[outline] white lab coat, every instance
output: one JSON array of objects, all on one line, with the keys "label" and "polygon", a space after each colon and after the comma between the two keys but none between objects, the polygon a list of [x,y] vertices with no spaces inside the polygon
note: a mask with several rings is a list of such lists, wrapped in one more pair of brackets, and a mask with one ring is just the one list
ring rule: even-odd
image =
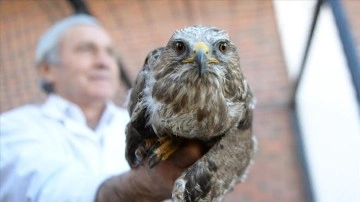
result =
[{"label": "white lab coat", "polygon": [[82,111],[75,105],[52,93],[42,106],[29,105],[18,108],[0,115],[0,201],[9,201],[13,202],[34,201],[52,202],[79,201],[90,202],[94,200],[98,188],[104,180],[112,176],[130,170],[125,158],[125,126],[129,120],[129,116],[126,110],[115,106],[113,103],[109,102],[97,128],[93,130],[88,127]]}]

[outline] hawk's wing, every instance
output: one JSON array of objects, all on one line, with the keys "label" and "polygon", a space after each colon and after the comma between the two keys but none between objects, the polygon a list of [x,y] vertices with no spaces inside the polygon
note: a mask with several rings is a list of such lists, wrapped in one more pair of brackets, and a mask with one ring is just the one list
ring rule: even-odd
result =
[{"label": "hawk's wing", "polygon": [[131,93],[129,102],[128,109],[130,116],[133,116],[134,110],[135,108],[142,99],[143,95],[142,94],[145,87],[146,83],[147,74],[149,70],[156,62],[159,56],[164,48],[162,47],[154,50],[149,53],[146,58],[142,69],[138,75],[136,79]]},{"label": "hawk's wing", "polygon": [[[153,139],[156,135],[151,126],[148,125],[148,120],[147,109],[143,99],[143,92],[147,82],[148,72],[151,67],[155,64],[163,48],[157,48],[149,53],[145,60],[143,67],[137,77],[134,85],[130,95],[130,101],[129,99],[128,109],[131,119],[127,126],[126,133],[126,157],[131,167],[136,167],[143,163],[141,161],[146,154],[148,148],[145,148],[147,143],[143,141],[145,141],[148,139]],[[144,152],[138,149],[139,145],[144,145]]]}]

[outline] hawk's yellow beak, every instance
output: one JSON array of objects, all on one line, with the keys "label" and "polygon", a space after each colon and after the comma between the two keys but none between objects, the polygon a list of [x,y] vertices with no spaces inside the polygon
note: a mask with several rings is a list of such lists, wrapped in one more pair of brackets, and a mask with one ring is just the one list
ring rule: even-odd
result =
[{"label": "hawk's yellow beak", "polygon": [[192,56],[191,58],[186,58],[188,59],[183,60],[183,62],[190,63],[195,62],[198,68],[198,71],[199,77],[203,77],[202,76],[206,68],[208,63],[218,63],[219,61],[215,58],[210,57],[209,54],[209,47],[203,42],[198,42],[194,44],[194,46]]}]

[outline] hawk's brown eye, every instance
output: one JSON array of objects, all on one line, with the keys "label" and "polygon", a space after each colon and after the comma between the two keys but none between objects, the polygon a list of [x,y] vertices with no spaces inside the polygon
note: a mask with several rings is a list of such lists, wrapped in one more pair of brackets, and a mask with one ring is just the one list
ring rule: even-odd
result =
[{"label": "hawk's brown eye", "polygon": [[180,54],[184,52],[186,50],[185,45],[184,43],[179,41],[180,42],[176,42],[175,45],[175,49],[178,54]]},{"label": "hawk's brown eye", "polygon": [[228,43],[226,42],[221,42],[219,45],[219,51],[224,54],[227,52],[228,48]]}]

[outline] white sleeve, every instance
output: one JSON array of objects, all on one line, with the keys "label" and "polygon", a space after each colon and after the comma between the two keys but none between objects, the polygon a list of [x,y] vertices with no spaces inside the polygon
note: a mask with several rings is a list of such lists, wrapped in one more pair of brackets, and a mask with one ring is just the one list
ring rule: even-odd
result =
[{"label": "white sleeve", "polygon": [[0,201],[9,201],[13,202],[22,201],[41,201],[45,202],[54,201],[82,201],[87,202],[94,201],[96,192],[101,183],[110,176],[96,176],[95,172],[90,169],[86,169],[77,162],[68,158],[64,154],[58,155],[55,150],[56,142],[48,138],[43,138],[45,135],[37,135],[42,132],[33,127],[24,125],[12,120],[6,120],[0,116],[0,178]]}]

